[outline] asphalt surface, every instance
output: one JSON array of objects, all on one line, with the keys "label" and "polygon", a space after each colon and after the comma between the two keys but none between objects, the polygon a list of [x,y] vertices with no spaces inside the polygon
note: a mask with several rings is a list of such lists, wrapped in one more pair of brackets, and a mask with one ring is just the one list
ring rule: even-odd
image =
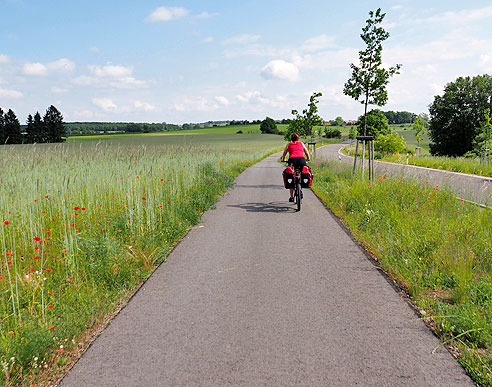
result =
[{"label": "asphalt surface", "polygon": [[192,230],[88,350],[62,382],[61,386],[214,386],[220,385],[255,386],[473,386],[472,382],[458,363],[417,316],[414,311],[314,195],[311,191],[305,189],[302,210],[298,214],[288,200],[288,191],[283,188],[281,176],[282,166],[276,162],[278,155],[270,157],[250,168],[238,177],[235,188],[218,203],[217,208],[206,213],[201,224]]}]

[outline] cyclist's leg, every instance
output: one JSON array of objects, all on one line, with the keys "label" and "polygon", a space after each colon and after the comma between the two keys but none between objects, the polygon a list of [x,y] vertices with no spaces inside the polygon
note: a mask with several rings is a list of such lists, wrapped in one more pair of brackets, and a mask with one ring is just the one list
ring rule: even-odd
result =
[{"label": "cyclist's leg", "polygon": [[[289,202],[293,202],[294,200],[294,188],[290,188],[290,195]],[[289,158],[288,163],[289,166],[294,166],[295,169],[295,160],[291,158]]]}]

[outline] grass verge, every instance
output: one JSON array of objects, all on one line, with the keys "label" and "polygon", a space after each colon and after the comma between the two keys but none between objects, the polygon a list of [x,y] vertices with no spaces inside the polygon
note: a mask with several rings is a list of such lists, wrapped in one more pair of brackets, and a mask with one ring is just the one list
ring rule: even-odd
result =
[{"label": "grass verge", "polygon": [[472,378],[480,386],[492,386],[492,214],[490,209],[477,207],[471,204],[456,200],[454,195],[435,187],[402,178],[392,179],[379,175],[374,185],[352,176],[350,168],[338,163],[316,163],[313,188],[317,194],[336,215],[343,220],[354,236],[379,263],[389,276],[408,292],[424,320],[440,336],[443,343],[449,347]]}]

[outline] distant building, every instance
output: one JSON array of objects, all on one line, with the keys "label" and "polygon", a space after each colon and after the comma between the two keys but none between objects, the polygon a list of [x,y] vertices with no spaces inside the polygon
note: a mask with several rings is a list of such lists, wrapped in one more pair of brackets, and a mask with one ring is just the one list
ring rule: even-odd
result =
[{"label": "distant building", "polygon": [[345,125],[351,126],[352,125],[357,125],[358,123],[358,121],[345,121]]}]

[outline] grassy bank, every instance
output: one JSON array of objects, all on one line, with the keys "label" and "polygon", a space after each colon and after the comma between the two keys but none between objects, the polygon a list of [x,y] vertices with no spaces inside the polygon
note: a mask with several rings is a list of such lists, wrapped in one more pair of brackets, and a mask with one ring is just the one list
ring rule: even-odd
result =
[{"label": "grassy bank", "polygon": [[0,247],[3,258],[0,263],[0,349],[2,366],[0,385],[47,385],[51,379],[74,356],[87,333],[114,311],[165,258],[172,247],[231,184],[239,173],[269,152],[282,146],[283,142],[279,136],[255,136],[238,139],[235,135],[211,136],[195,138],[172,136],[175,142],[169,142],[166,136],[123,139],[112,141],[72,144],[0,147]]},{"label": "grassy bank", "polygon": [[[409,156],[409,164],[419,166],[456,172],[492,177],[492,165],[481,164],[479,159],[475,159],[460,157],[453,158],[451,157],[447,157],[425,156],[421,157]],[[406,155],[390,155],[383,158],[382,161],[386,161],[398,163],[406,163]]]},{"label": "grassy bank", "polygon": [[477,207],[455,199],[454,195],[435,187],[403,179],[391,179],[380,175],[374,184],[352,178],[350,169],[336,163],[316,165],[314,189],[334,213],[342,219],[353,234],[379,262],[383,269],[403,287],[408,291],[424,319],[440,336],[443,342],[458,349],[460,353],[459,361],[478,384],[485,386],[492,385],[492,214],[490,210]]}]

